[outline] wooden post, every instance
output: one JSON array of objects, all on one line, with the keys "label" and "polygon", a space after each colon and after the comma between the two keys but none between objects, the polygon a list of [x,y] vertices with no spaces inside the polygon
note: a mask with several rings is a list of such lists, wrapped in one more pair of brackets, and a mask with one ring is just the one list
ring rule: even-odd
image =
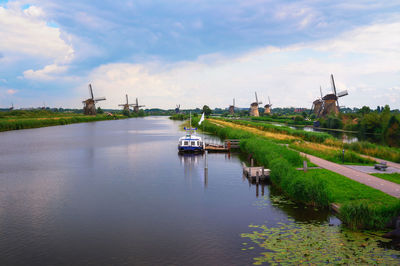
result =
[{"label": "wooden post", "polygon": [[254,167],[254,160],[255,159],[251,158],[251,167]]},{"label": "wooden post", "polygon": [[205,169],[208,169],[208,157],[207,159],[208,155],[207,157],[208,153],[208,152],[206,149],[205,154]]},{"label": "wooden post", "polygon": [[307,161],[304,160],[303,163],[303,168],[304,172],[307,172]]},{"label": "wooden post", "polygon": [[256,182],[258,185],[259,181],[259,173],[257,169],[256,174]]},{"label": "wooden post", "polygon": [[262,177],[265,177],[264,168],[263,166],[262,169]]}]

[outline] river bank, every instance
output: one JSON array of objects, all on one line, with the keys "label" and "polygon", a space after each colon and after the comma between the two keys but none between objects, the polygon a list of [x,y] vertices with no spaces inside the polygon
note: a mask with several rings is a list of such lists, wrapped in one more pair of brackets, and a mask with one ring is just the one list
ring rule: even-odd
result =
[{"label": "river bank", "polygon": [[107,120],[125,119],[131,116],[125,116],[121,114],[98,114],[94,116],[80,114],[74,113],[67,113],[47,111],[48,110],[20,111],[16,111],[4,112],[0,113],[0,132],[5,131],[27,129],[44,127],[62,125],[100,121]]},{"label": "river bank", "polygon": [[[219,125],[206,120],[202,126],[207,131],[217,135],[223,138],[241,139],[241,147],[242,151],[249,153],[262,165],[271,169],[271,182],[292,199],[309,205],[329,208],[331,203],[335,203],[340,205],[340,218],[346,223],[348,227],[355,229],[381,229],[395,216],[400,212],[400,200],[379,191],[337,174],[328,171],[314,170],[304,173],[294,170],[303,159],[297,152],[291,151],[279,144],[280,140],[271,141],[265,136],[261,136],[254,133],[243,129],[232,128],[227,125]],[[195,118],[192,123],[198,123]]]}]

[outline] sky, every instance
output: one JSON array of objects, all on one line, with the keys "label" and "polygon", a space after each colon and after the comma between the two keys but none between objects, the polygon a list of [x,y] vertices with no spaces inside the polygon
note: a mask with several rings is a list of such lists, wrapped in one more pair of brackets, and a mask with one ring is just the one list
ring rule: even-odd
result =
[{"label": "sky", "polygon": [[320,95],[319,89],[321,85],[324,94],[331,92],[330,75],[334,75],[338,90],[348,90],[349,95],[340,99],[340,105],[348,107],[360,107],[366,105],[374,108],[388,104],[394,109],[400,109],[400,1],[344,0],[309,0],[305,1],[273,0],[138,0],[72,1],[50,0],[11,1],[0,0],[0,108],[7,108],[13,103],[16,108],[23,108],[43,106],[71,108],[81,108],[83,100],[89,98],[88,83],[92,84],[95,97],[104,97],[108,100],[98,103],[103,108],[116,108],[125,101],[125,93],[133,101],[138,96],[139,103],[151,108],[173,109],[179,103],[182,109],[200,107],[206,104],[212,108],[229,106],[235,97],[237,107],[248,107],[254,99],[254,92],[257,91],[259,100],[265,103],[269,96],[274,107],[311,107],[312,102]]}]

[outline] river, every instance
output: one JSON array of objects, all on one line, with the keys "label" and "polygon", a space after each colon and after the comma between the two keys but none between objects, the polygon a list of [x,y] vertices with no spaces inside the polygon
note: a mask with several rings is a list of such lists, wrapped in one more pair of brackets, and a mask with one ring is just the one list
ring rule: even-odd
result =
[{"label": "river", "polygon": [[339,220],[327,211],[308,209],[289,204],[278,204],[281,200],[280,193],[271,189],[269,185],[253,185],[243,178],[240,157],[234,154],[208,154],[208,176],[204,175],[204,156],[179,156],[177,152],[177,140],[183,133],[179,128],[180,122],[174,122],[165,117],[142,118],[77,124],[0,133],[0,265],[248,265],[265,250],[256,245],[251,248],[243,248],[250,242],[240,234],[253,232],[249,225],[279,226],[279,223],[300,223],[339,224]]}]

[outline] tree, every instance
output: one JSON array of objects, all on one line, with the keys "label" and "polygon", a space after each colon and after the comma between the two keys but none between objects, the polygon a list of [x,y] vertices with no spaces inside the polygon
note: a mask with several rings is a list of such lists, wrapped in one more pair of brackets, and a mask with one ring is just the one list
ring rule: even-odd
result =
[{"label": "tree", "polygon": [[363,106],[358,112],[363,115],[367,114],[371,112],[371,109],[367,106]]},{"label": "tree", "polygon": [[204,105],[203,108],[204,109],[202,109],[206,116],[209,116],[212,112],[212,110],[206,105]]},{"label": "tree", "polygon": [[98,107],[97,110],[98,115],[99,114],[103,114],[105,112],[100,108],[102,107]]},{"label": "tree", "polygon": [[393,115],[392,115],[386,128],[384,134],[385,141],[389,146],[400,147],[400,121]]}]

